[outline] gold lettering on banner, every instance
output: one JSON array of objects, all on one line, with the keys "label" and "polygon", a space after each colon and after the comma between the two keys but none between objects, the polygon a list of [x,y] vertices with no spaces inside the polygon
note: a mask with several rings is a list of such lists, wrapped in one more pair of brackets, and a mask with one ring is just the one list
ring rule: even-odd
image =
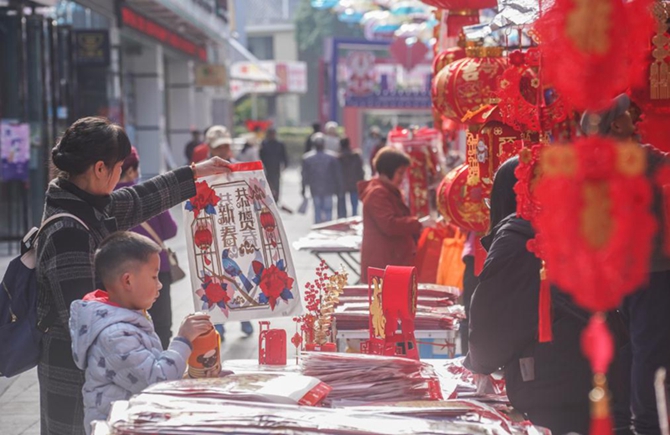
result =
[{"label": "gold lettering on banner", "polygon": [[611,0],[573,0],[574,7],[567,17],[566,24],[566,35],[571,38],[576,47],[582,52],[603,55],[607,53],[610,49],[610,43],[609,34],[611,23],[611,17],[612,9]]},{"label": "gold lettering on banner", "polygon": [[670,7],[667,3],[658,1],[654,4],[653,11],[654,16],[657,22],[657,28],[656,33],[652,39],[653,48],[652,55],[655,60],[650,66],[650,98],[655,100],[662,99],[670,99],[670,65],[666,59],[670,56],[670,37],[668,37],[667,32],[670,27],[668,20],[670,19]]},{"label": "gold lettering on banner", "polygon": [[477,156],[477,146],[479,142],[479,135],[468,132],[466,138],[467,155],[468,171],[467,184],[471,186],[479,183],[480,179],[480,175],[479,164]]}]

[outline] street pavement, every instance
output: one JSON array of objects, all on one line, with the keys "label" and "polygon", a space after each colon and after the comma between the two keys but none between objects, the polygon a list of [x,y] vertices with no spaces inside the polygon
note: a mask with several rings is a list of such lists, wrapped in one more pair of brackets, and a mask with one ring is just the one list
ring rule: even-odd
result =
[{"label": "street pavement", "polygon": [[[35,368],[12,379],[0,378],[0,433],[4,435],[38,435],[40,430],[39,417],[39,389]],[[257,359],[258,337],[258,323],[253,321],[255,332],[251,337],[246,337],[241,331],[239,322],[231,322],[226,325],[225,341],[222,346],[222,359]],[[188,314],[195,311],[188,277],[172,286],[173,333],[177,332],[181,320]],[[310,207],[306,215],[282,213],[282,218],[289,242],[292,243],[308,233],[313,219],[312,210]],[[297,210],[302,200],[300,193],[300,176],[297,170],[286,170],[282,180],[282,204],[290,209]],[[306,252],[297,252],[292,249],[293,259],[300,288],[307,282],[315,278],[315,269],[318,265],[318,260]],[[165,243],[177,252],[180,264],[186,271],[188,265],[182,221],[182,213],[180,208],[175,208],[172,212],[180,227],[176,237]],[[288,342],[296,329],[291,319],[272,320],[272,327],[286,329]],[[4,274],[7,264],[11,257],[0,257],[0,273]],[[295,352],[289,341],[287,355],[290,360]]]}]

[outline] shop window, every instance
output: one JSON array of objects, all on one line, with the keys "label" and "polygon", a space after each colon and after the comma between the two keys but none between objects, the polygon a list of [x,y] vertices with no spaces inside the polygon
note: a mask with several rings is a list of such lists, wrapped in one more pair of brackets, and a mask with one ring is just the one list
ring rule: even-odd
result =
[{"label": "shop window", "polygon": [[270,60],[274,59],[273,36],[249,36],[248,39],[248,48],[250,52],[260,60]]}]

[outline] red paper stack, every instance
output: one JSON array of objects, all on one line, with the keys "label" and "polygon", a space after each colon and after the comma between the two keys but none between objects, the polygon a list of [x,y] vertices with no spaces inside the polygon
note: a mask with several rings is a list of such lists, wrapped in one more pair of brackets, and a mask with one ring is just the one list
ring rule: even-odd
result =
[{"label": "red paper stack", "polygon": [[439,383],[432,366],[413,359],[372,355],[309,352],[304,354],[302,362],[303,374],[317,378],[331,386],[332,390],[327,399],[327,403],[352,404],[422,400],[434,400],[442,398]]}]

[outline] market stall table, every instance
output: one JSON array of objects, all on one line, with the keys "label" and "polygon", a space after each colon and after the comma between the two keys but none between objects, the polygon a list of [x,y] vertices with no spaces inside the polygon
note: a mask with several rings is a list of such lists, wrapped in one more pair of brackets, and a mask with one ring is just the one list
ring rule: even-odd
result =
[{"label": "market stall table", "polygon": [[362,243],[362,221],[360,217],[352,217],[352,218],[337,220],[313,226],[309,234],[293,243],[293,248],[300,251],[307,251],[312,255],[324,262],[333,273],[340,271],[340,266],[328,262],[327,257],[336,256],[347,269],[352,277],[356,277],[356,282],[360,282],[360,251]]}]

